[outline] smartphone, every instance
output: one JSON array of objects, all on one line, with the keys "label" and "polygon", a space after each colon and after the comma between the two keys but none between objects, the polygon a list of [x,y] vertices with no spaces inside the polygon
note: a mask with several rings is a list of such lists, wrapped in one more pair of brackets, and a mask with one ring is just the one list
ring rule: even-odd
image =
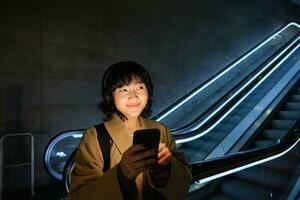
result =
[{"label": "smartphone", "polygon": [[154,149],[158,149],[159,145],[160,137],[160,130],[156,128],[152,129],[145,129],[137,130],[134,132],[133,139],[133,144],[144,144],[145,147],[151,149],[156,148]]}]

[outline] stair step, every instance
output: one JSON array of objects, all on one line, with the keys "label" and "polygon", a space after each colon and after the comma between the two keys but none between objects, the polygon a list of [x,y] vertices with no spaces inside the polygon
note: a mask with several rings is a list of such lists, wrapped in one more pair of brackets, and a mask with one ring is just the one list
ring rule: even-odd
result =
[{"label": "stair step", "polygon": [[265,167],[267,167],[272,170],[280,171],[283,173],[292,174],[295,172],[295,168],[296,168],[300,160],[297,158],[293,156],[287,154],[278,158],[262,164]]},{"label": "stair step", "polygon": [[208,146],[209,148],[216,145],[215,141],[208,139],[210,140],[204,140],[200,138],[197,140],[198,139],[189,142],[185,144],[186,147],[195,149],[197,150],[202,149],[206,149]]},{"label": "stair step", "polygon": [[223,193],[227,196],[231,196],[233,198],[240,200],[258,200],[275,199],[279,199],[281,193],[275,189],[267,188],[249,183],[238,179],[231,179],[224,181],[221,185],[221,189]]},{"label": "stair step", "polygon": [[287,130],[275,129],[268,129],[264,131],[263,134],[264,137],[269,140],[276,140],[282,137],[288,133],[288,131]]},{"label": "stair step", "polygon": [[187,158],[189,162],[196,161],[205,160],[203,159],[207,156],[204,152],[193,149],[187,148],[185,149],[183,149],[186,157]]},{"label": "stair step", "polygon": [[296,94],[294,95],[292,95],[291,100],[293,102],[300,102],[300,95]]},{"label": "stair step", "polygon": [[256,100],[255,103],[252,99],[250,102],[247,98],[247,100],[242,103],[244,104],[239,105],[238,108],[244,110],[251,110],[254,106],[255,105],[257,104]]},{"label": "stair step", "polygon": [[223,131],[227,132],[231,131],[234,127],[232,124],[226,123],[222,123],[218,124],[213,130],[216,131],[222,131],[225,132]]},{"label": "stair step", "polygon": [[300,118],[300,112],[298,111],[290,111],[284,110],[286,111],[281,111],[279,112],[279,116],[281,119],[292,120],[296,120]]},{"label": "stair step", "polygon": [[289,102],[285,104],[287,105],[284,107],[288,110],[300,110],[300,103]]},{"label": "stair step", "polygon": [[300,143],[297,143],[299,144],[295,146],[292,150],[287,153],[287,155],[292,156],[296,158],[300,161]]},{"label": "stair step", "polygon": [[222,120],[222,124],[235,124],[240,121],[241,121],[242,117],[236,116],[227,116],[226,118]]},{"label": "stair step", "polygon": [[275,141],[271,140],[257,140],[254,144],[255,147],[262,147],[267,146],[273,144],[275,144]]},{"label": "stair step", "polygon": [[254,93],[250,95],[246,98],[246,100],[248,103],[248,104],[252,105],[257,104],[257,100],[261,99],[264,95],[265,97],[265,94]]},{"label": "stair step", "polygon": [[235,115],[239,115],[242,116],[247,113],[249,112],[249,108],[246,109],[239,106],[233,110],[231,114]]},{"label": "stair step", "polygon": [[282,120],[276,119],[278,120],[272,120],[271,125],[273,128],[278,129],[289,130],[295,125],[296,121],[297,120]]},{"label": "stair step", "polygon": [[224,132],[225,131],[217,131],[219,132],[215,131],[211,131],[213,132],[210,132],[208,139],[209,138],[214,141],[218,141],[223,140],[226,135]]},{"label": "stair step", "polygon": [[256,185],[260,185],[264,187],[275,188],[278,190],[283,190],[285,186],[287,186],[289,182],[290,176],[287,174],[277,171],[270,170],[261,166],[257,166],[244,170],[243,170],[235,174],[234,176],[245,181],[250,182]]}]

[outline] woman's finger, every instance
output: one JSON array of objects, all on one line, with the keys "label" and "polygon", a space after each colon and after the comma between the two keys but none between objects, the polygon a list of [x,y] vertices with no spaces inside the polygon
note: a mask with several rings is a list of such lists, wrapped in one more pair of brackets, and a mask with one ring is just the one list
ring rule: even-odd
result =
[{"label": "woman's finger", "polygon": [[132,161],[135,162],[146,159],[150,157],[153,157],[155,160],[155,157],[157,153],[155,149],[150,149],[152,150],[148,150],[139,152],[136,154],[132,156]]},{"label": "woman's finger", "polygon": [[172,155],[171,152],[169,152],[163,156],[162,157],[158,159],[158,164],[164,164],[162,165],[169,163],[171,159]]},{"label": "woman's finger", "polygon": [[163,149],[167,147],[165,143],[159,143],[159,152],[163,150]]},{"label": "woman's finger", "polygon": [[164,149],[158,153],[158,159],[160,159],[165,156],[165,155],[169,153],[169,150],[168,149]]}]

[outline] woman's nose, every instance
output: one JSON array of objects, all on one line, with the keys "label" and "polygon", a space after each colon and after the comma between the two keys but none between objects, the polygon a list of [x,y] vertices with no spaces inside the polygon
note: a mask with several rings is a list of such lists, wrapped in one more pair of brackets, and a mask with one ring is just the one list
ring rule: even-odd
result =
[{"label": "woman's nose", "polygon": [[130,98],[134,98],[137,97],[137,92],[134,90],[133,90],[129,92],[129,96]]}]

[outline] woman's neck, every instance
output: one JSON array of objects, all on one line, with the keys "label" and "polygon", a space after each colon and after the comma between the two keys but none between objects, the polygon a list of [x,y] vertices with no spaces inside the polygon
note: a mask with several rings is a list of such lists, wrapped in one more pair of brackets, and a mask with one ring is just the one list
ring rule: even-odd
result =
[{"label": "woman's neck", "polygon": [[135,117],[137,118],[127,118],[126,122],[125,120],[124,122],[125,126],[132,132],[136,130],[141,128],[142,126],[141,122],[139,118],[140,117]]}]

